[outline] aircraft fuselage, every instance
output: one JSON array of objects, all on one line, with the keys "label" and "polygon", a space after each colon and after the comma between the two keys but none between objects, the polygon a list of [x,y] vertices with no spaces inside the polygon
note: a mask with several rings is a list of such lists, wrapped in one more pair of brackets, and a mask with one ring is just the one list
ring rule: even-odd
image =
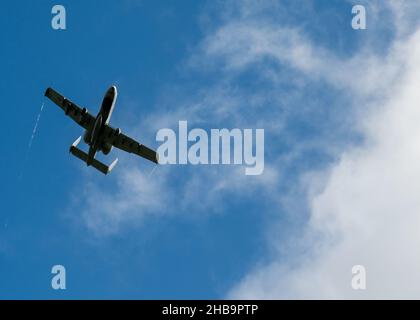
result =
[{"label": "aircraft fuselage", "polygon": [[[105,125],[109,124],[115,105],[117,97],[117,89],[114,85],[107,90],[107,91],[103,99],[101,107],[96,118],[95,123],[91,132],[86,132],[84,136],[88,138],[84,140],[89,146],[88,158],[86,162],[88,166],[91,164],[97,152],[102,148],[104,148],[102,139],[101,138],[101,134]],[[108,153],[109,151],[103,153]]]}]

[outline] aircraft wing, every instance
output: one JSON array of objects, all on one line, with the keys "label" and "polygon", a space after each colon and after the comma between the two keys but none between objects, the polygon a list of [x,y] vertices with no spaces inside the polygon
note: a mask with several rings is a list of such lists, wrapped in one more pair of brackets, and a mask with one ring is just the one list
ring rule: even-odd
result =
[{"label": "aircraft wing", "polygon": [[86,108],[81,108],[71,101],[67,99],[59,93],[52,88],[48,88],[45,93],[46,98],[47,97],[64,111],[66,115],[73,119],[74,121],[87,130],[91,130],[93,128],[95,121],[95,117],[88,112]]},{"label": "aircraft wing", "polygon": [[105,141],[112,144],[115,147],[129,153],[133,153],[138,155],[144,158],[157,164],[158,162],[158,154],[153,150],[139,143],[133,139],[122,133],[119,129],[115,129],[108,125],[105,125],[104,131]]}]

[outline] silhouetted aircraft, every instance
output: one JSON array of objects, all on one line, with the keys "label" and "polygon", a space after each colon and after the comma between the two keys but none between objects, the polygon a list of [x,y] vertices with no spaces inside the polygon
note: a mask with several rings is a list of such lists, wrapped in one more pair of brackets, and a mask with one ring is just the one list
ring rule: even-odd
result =
[{"label": "silhouetted aircraft", "polygon": [[158,163],[158,154],[154,151],[122,133],[120,129],[111,127],[109,124],[117,97],[117,88],[113,86],[106,91],[100,110],[96,117],[90,114],[87,109],[80,107],[51,88],[46,89],[45,96],[47,97],[64,110],[65,114],[71,118],[82,127],[85,129],[83,140],[89,147],[88,154],[77,148],[77,146],[80,142],[82,137],[80,137],[70,146],[70,152],[75,156],[83,161],[89,166],[91,165],[102,173],[107,174],[112,170],[119,159],[114,160],[110,167],[95,159],[96,152],[100,151],[106,155],[115,147],[130,153],[136,154],[155,163]]}]

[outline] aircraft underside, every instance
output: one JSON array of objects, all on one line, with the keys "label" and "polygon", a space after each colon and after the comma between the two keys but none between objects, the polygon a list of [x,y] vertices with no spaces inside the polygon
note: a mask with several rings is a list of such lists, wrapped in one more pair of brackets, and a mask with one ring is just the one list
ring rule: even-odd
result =
[{"label": "aircraft underside", "polygon": [[116,159],[108,166],[95,158],[96,153],[100,151],[107,156],[114,147],[115,147],[127,152],[136,154],[144,158],[157,164],[158,162],[158,156],[156,152],[126,135],[122,133],[120,129],[111,127],[109,123],[115,104],[117,96],[117,88],[113,86],[107,90],[99,112],[96,117],[89,113],[86,108],[80,107],[51,88],[46,89],[45,95],[66,112],[64,113],[85,129],[83,140],[89,147],[88,153],[78,148],[80,142],[83,137],[79,137],[70,147],[70,153],[81,160],[85,162],[88,166],[92,166],[104,174],[108,174],[115,166],[119,159]]}]

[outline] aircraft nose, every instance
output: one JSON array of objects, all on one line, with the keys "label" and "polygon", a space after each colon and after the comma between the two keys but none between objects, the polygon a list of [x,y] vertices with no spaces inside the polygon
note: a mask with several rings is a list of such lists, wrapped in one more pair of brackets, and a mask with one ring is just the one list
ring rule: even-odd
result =
[{"label": "aircraft nose", "polygon": [[107,90],[106,95],[112,98],[112,99],[117,96],[117,87],[114,85],[112,86]]}]

